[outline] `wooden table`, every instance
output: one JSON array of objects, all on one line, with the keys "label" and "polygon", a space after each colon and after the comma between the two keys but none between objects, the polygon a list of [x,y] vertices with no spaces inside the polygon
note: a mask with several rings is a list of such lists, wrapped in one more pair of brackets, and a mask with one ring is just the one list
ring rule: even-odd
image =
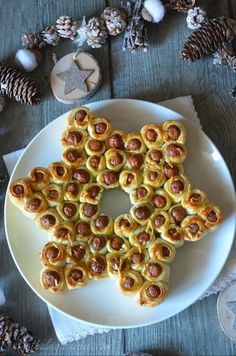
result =
[{"label": "wooden table", "polygon": [[[227,68],[218,68],[212,64],[212,58],[204,59],[194,64],[189,64],[179,60],[179,48],[189,34],[183,15],[171,11],[160,25],[149,27],[151,49],[147,54],[139,52],[135,55],[122,51],[122,37],[112,39],[106,47],[96,50],[88,49],[98,60],[102,66],[103,80],[100,90],[88,102],[111,98],[138,98],[156,102],[174,97],[191,94],[200,117],[204,130],[218,147],[225,159],[234,178],[236,178],[236,161],[233,153],[236,145],[235,122],[236,104],[228,94],[229,90],[236,85],[235,74]],[[34,294],[22,278],[14,264],[5,239],[3,221],[3,211],[4,197],[2,194],[0,202],[0,265],[0,284],[5,290],[7,301],[2,310],[11,315],[34,332],[42,341],[41,349],[36,354],[41,355],[120,355],[128,352],[141,351],[151,352],[156,355],[236,355],[236,345],[225,336],[218,323],[216,311],[216,296],[212,296],[196,303],[183,312],[168,320],[152,326],[136,329],[112,331],[106,334],[98,335],[63,346],[58,342],[51,324],[46,305]],[[23,32],[39,30],[52,23],[62,14],[70,15],[80,19],[84,13],[87,17],[100,14],[106,5],[116,6],[120,1],[87,0],[0,0],[0,61],[9,62],[21,44],[20,38]],[[4,154],[23,147],[48,123],[72,107],[60,103],[54,99],[49,87],[49,75],[53,66],[52,52],[56,52],[58,59],[76,48],[71,41],[63,41],[60,46],[46,51],[43,64],[33,74],[41,83],[47,95],[43,103],[36,107],[28,107],[9,100],[5,109],[0,115],[0,153]],[[229,15],[236,18],[236,5],[234,0],[209,0],[198,2],[205,6],[211,16]]]}]

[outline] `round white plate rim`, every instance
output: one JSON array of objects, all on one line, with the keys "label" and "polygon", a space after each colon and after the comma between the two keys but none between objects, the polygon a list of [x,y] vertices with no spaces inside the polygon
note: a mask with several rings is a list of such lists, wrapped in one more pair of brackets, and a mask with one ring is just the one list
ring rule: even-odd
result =
[{"label": "round white plate rim", "polygon": [[[4,219],[5,229],[8,246],[10,250],[13,259],[17,267],[25,281],[41,300],[42,300],[60,313],[74,320],[80,321],[85,323],[89,325],[101,328],[105,328],[118,329],[123,328],[127,329],[136,327],[140,327],[154,324],[155,323],[160,322],[175,315],[184,310],[197,301],[204,292],[214,281],[220,273],[224,265],[231,250],[234,241],[234,237],[231,239],[231,243],[228,245],[228,249],[225,260],[220,262],[218,272],[209,282],[207,287],[199,294],[199,296],[183,307],[179,308],[178,311],[166,317],[162,317],[156,321],[155,320],[150,322],[145,323],[141,323],[137,325],[126,325],[114,326],[96,323],[81,319],[66,312],[62,310],[46,300],[31,284],[25,276],[18,263],[14,255],[10,241],[8,233],[7,224],[7,202],[8,198],[6,194],[4,209]],[[137,99],[108,99],[86,104],[87,107],[94,106],[100,104],[105,105],[111,102],[120,102],[124,101],[129,102],[139,102],[154,105],[171,113],[173,113],[180,118],[187,119],[189,123],[199,129],[195,122],[191,121],[182,115],[176,112],[161,105],[155,103]],[[19,158],[14,168],[10,177],[8,187],[11,182],[25,152],[29,149],[31,145],[37,138],[40,135],[56,120],[59,120],[62,116],[66,116],[69,111],[61,115],[56,118],[47,125],[34,136],[25,149],[23,153]],[[235,195],[234,184],[229,170],[227,165],[223,157],[216,146],[208,136],[202,131],[201,133],[205,138],[217,152],[219,155],[230,180],[231,186],[234,192],[234,197]],[[234,224],[232,228],[233,236],[235,233],[236,222],[234,220]]]}]

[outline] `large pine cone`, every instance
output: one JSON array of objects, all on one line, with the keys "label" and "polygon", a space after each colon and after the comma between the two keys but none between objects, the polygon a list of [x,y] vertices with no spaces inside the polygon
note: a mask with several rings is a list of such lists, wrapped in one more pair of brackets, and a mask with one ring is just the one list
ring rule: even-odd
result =
[{"label": "large pine cone", "polygon": [[86,31],[87,43],[93,48],[98,48],[105,44],[106,44],[107,39],[108,35],[108,32],[103,19],[95,17],[94,17],[89,20],[87,25],[86,27]]},{"label": "large pine cone", "polygon": [[232,41],[236,33],[236,20],[231,19],[223,17],[212,19],[202,24],[200,28],[193,32],[189,37],[183,46],[181,50],[181,55],[184,60],[194,61],[214,52],[222,45],[228,43]]},{"label": "large pine cone", "polygon": [[119,34],[125,30],[126,26],[126,15],[120,10],[119,9],[106,7],[101,16],[104,20],[107,28],[108,30],[109,35],[115,36]]},{"label": "large pine cone", "polygon": [[56,24],[56,28],[59,36],[63,38],[67,38],[73,40],[74,40],[77,34],[77,32],[78,22],[72,18],[68,16],[61,16],[57,19]]},{"label": "large pine cone", "polygon": [[40,33],[36,32],[27,32],[29,33],[24,33],[21,38],[22,39],[22,43],[23,47],[30,49],[40,49],[44,47],[45,45],[45,43],[42,38]]}]

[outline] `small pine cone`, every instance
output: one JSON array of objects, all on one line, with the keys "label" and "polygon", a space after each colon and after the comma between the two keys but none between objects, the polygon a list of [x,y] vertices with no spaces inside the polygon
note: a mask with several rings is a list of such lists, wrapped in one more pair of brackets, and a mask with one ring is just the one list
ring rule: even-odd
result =
[{"label": "small pine cone", "polygon": [[77,32],[78,22],[71,17],[67,16],[61,16],[57,19],[56,23],[56,27],[58,35],[63,38],[67,38],[73,40],[75,39]]},{"label": "small pine cone", "polygon": [[4,96],[0,95],[0,112],[3,111],[5,104],[5,100]]},{"label": "small pine cone", "polygon": [[95,17],[94,17],[89,20],[87,25],[86,27],[86,31],[87,43],[93,48],[100,48],[101,46],[106,44],[107,39],[108,35],[108,31],[105,25],[105,23],[103,19]]},{"label": "small pine cone", "polygon": [[27,330],[24,326],[21,326],[12,319],[7,316],[0,314],[0,350],[8,350],[15,351],[21,355],[26,355],[36,350],[38,346],[38,340],[34,337],[32,333]]},{"label": "small pine cone", "polygon": [[58,35],[56,27],[53,25],[51,26],[49,26],[44,29],[41,34],[44,42],[48,44],[49,45],[56,46],[58,43],[60,39],[60,36]]},{"label": "small pine cone", "polygon": [[187,13],[195,4],[195,0],[164,0],[163,2],[167,7],[168,8],[175,10],[177,10],[179,12]]},{"label": "small pine cone", "polygon": [[214,54],[213,64],[218,65],[228,65],[235,73],[236,71],[236,53],[232,50],[228,48],[223,47],[216,52]]},{"label": "small pine cone", "polygon": [[194,8],[189,10],[186,19],[188,28],[192,29],[196,29],[200,27],[201,27],[202,23],[207,20],[207,12],[199,7],[194,7]]},{"label": "small pine cone", "polygon": [[113,8],[106,7],[101,16],[101,17],[105,22],[109,35],[115,36],[121,33],[125,30],[126,26],[126,15],[121,10]]},{"label": "small pine cone", "polygon": [[40,33],[34,32],[27,32],[29,33],[24,33],[21,38],[22,39],[22,43],[23,47],[30,49],[42,49],[45,45],[45,43],[42,38]]},{"label": "small pine cone", "polygon": [[6,65],[0,63],[0,94],[5,95],[11,98],[24,104],[36,105],[40,103],[42,99],[42,93],[34,81],[27,75],[23,73],[16,68]]},{"label": "small pine cone", "polygon": [[236,33],[236,20],[231,19],[223,17],[219,17],[208,21],[203,23],[201,27],[192,33],[187,40],[183,46],[181,50],[181,55],[184,60],[194,61],[214,52],[222,45],[226,44],[232,41]]}]

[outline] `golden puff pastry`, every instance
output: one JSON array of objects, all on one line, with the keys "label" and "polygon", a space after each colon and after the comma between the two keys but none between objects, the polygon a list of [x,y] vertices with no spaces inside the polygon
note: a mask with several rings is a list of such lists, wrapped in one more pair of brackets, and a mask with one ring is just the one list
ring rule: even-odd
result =
[{"label": "golden puff pastry", "polygon": [[187,193],[181,203],[182,205],[186,210],[189,214],[196,214],[207,202],[208,201],[207,196],[202,190],[196,189],[189,189],[187,192]]},{"label": "golden puff pastry", "polygon": [[62,157],[62,159],[66,164],[69,167],[73,169],[77,168],[84,165],[86,161],[87,157],[85,152],[83,149],[73,148],[68,148],[63,152]]},{"label": "golden puff pastry", "polygon": [[139,271],[142,271],[146,262],[148,261],[149,257],[148,250],[145,248],[138,246],[140,247],[134,246],[136,247],[132,247],[125,255],[124,258],[128,260],[130,265],[131,269]]},{"label": "golden puff pastry", "polygon": [[40,280],[41,284],[43,288],[48,290],[51,292],[62,292],[66,290],[66,285],[64,275],[64,271],[62,267],[52,266],[47,266],[41,271]]},{"label": "golden puff pastry", "polygon": [[88,243],[91,253],[95,254],[99,254],[104,255],[107,253],[107,237],[103,235],[99,235],[97,236],[91,236],[89,241]]},{"label": "golden puff pastry", "polygon": [[97,204],[100,202],[104,188],[99,185],[100,184],[93,183],[84,184],[80,195],[80,202],[85,203]]},{"label": "golden puff pastry", "polygon": [[143,180],[142,172],[139,170],[133,169],[129,169],[131,170],[124,170],[120,173],[119,180],[120,185],[123,190],[128,193],[135,189],[141,185]]},{"label": "golden puff pastry", "polygon": [[223,214],[221,209],[217,206],[212,203],[209,203],[207,204],[199,210],[198,214],[205,222],[205,224],[206,228],[212,231],[216,229],[222,222],[223,218]]},{"label": "golden puff pastry", "polygon": [[107,147],[114,149],[122,150],[124,149],[124,145],[126,137],[127,134],[124,131],[120,130],[113,130],[109,135],[106,141]]},{"label": "golden puff pastry", "polygon": [[182,144],[181,143],[177,143],[174,141],[167,141],[162,147],[165,159],[168,163],[179,164],[180,164],[186,159],[187,153],[186,147]]},{"label": "golden puff pastry", "polygon": [[107,244],[107,249],[109,253],[116,253],[125,254],[130,248],[130,244],[127,238],[121,237],[117,235],[114,235],[108,239]]},{"label": "golden puff pastry", "polygon": [[58,184],[62,184],[66,182],[71,179],[72,173],[70,168],[63,162],[54,162],[50,165],[49,169],[50,175],[51,173],[51,178],[52,182]]},{"label": "golden puff pastry", "polygon": [[72,290],[84,287],[88,282],[89,281],[88,272],[87,266],[83,263],[76,263],[78,264],[68,265],[65,268],[65,279],[67,286],[68,290]]},{"label": "golden puff pastry", "polygon": [[148,124],[144,126],[143,126],[141,130],[141,135],[148,149],[152,149],[156,148],[161,147],[163,143],[163,139],[162,134],[163,136],[162,130],[158,125],[154,124]]},{"label": "golden puff pastry", "polygon": [[79,207],[80,218],[83,220],[88,221],[90,221],[91,218],[95,218],[99,215],[100,211],[100,209],[98,205],[96,205],[89,203],[81,203]]},{"label": "golden puff pastry", "polygon": [[165,183],[164,188],[169,195],[170,195],[172,199],[175,203],[179,203],[183,199],[190,188],[190,185],[188,179],[185,175],[179,175],[171,178]]},{"label": "golden puff pastry", "polygon": [[147,248],[152,245],[155,240],[155,236],[154,231],[149,225],[146,226],[137,228],[137,229],[133,235],[129,238],[130,244],[139,248],[145,247],[146,248]]},{"label": "golden puff pastry", "polygon": [[129,132],[131,133],[127,134],[125,141],[125,148],[127,152],[140,153],[145,153],[146,151],[146,147],[142,137],[140,133],[136,132]]},{"label": "golden puff pastry", "polygon": [[76,169],[73,171],[72,179],[81,184],[81,185],[90,183],[91,181],[92,183],[92,175],[90,171],[85,167],[81,167]]},{"label": "golden puff pastry", "polygon": [[128,270],[130,268],[129,264],[127,260],[125,260],[125,255],[123,255],[119,253],[108,253],[106,256],[107,265],[107,269],[109,277],[113,279],[119,277],[120,273],[121,273]]},{"label": "golden puff pastry", "polygon": [[156,258],[161,261],[163,262],[170,263],[174,259],[176,252],[176,250],[174,246],[166,241],[163,240],[159,238],[160,239],[156,239],[154,243],[149,247],[149,254],[151,258]]},{"label": "golden puff pastry", "polygon": [[106,277],[107,275],[107,267],[106,260],[105,256],[97,254],[90,254],[88,257],[87,261],[87,265],[89,274],[89,277],[96,280],[99,280]]},{"label": "golden puff pastry", "polygon": [[179,203],[177,204],[172,205],[169,211],[169,213],[175,224],[180,225],[183,220],[184,220],[187,215],[187,212],[182,205],[182,204]]},{"label": "golden puff pastry", "polygon": [[162,126],[163,134],[163,138],[165,142],[170,141],[174,141],[183,144],[185,144],[186,140],[186,131],[183,125],[178,121],[165,121]]},{"label": "golden puff pastry", "polygon": [[89,247],[87,243],[82,241],[76,241],[67,246],[67,263],[76,263],[85,262],[88,257],[90,254],[90,252]]},{"label": "golden puff pastry", "polygon": [[114,222],[114,230],[115,234],[119,236],[128,238],[134,234],[138,226],[138,225],[135,219],[134,220],[130,214],[122,214],[117,217]]},{"label": "golden puff pastry", "polygon": [[11,202],[17,207],[21,209],[25,208],[24,207],[24,200],[32,195],[32,191],[29,179],[18,179],[11,183],[8,191],[8,195]]},{"label": "golden puff pastry", "polygon": [[199,217],[200,216],[194,215],[190,215],[192,216],[188,216],[182,221],[181,225],[184,235],[184,239],[188,241],[197,241],[201,239],[206,235],[207,231],[205,225],[204,220]]},{"label": "golden puff pastry", "polygon": [[165,211],[169,210],[169,209],[172,204],[172,200],[171,198],[164,189],[158,188],[160,189],[154,190],[154,191],[152,199],[152,203],[155,209],[155,211],[161,211],[159,210]]},{"label": "golden puff pastry", "polygon": [[79,219],[80,214],[79,213],[79,204],[76,202],[69,201],[65,201],[60,203],[59,203],[56,208],[59,214],[64,221],[73,221],[73,222]]},{"label": "golden puff pastry", "polygon": [[89,221],[88,221],[79,220],[75,222],[74,227],[75,235],[75,239],[78,241],[83,241],[87,242],[92,234],[92,233]]},{"label": "golden puff pastry", "polygon": [[56,205],[64,200],[64,193],[63,186],[59,184],[53,183],[51,183],[42,190],[43,195],[44,193],[45,198],[48,203],[49,206],[52,207],[56,206]]},{"label": "golden puff pastry", "polygon": [[143,173],[144,180],[144,184],[147,184],[151,186],[155,189],[160,188],[165,184],[166,180],[166,178],[161,169],[155,169],[146,167],[144,170],[144,175]]},{"label": "golden puff pastry", "polygon": [[55,225],[53,231],[53,236],[52,236],[54,241],[66,245],[71,244],[74,242],[75,238],[74,226],[72,222],[67,222],[63,221]]},{"label": "golden puff pastry", "polygon": [[130,193],[130,200],[133,205],[138,204],[151,202],[153,195],[153,189],[150,185],[146,184],[142,184]]},{"label": "golden puff pastry", "polygon": [[71,180],[65,183],[63,188],[64,192],[64,200],[68,200],[77,202],[80,200],[81,190],[82,192],[82,187],[79,182],[78,182],[74,180]]},{"label": "golden puff pastry", "polygon": [[146,154],[145,160],[145,164],[151,168],[149,169],[162,169],[165,161],[164,156],[164,155],[161,149],[150,149]]},{"label": "golden puff pastry", "polygon": [[36,191],[40,191],[50,183],[51,175],[48,169],[41,167],[35,167],[29,172],[29,176],[30,184],[33,190]]},{"label": "golden puff pastry", "polygon": [[167,179],[169,179],[177,175],[184,174],[183,164],[176,164],[165,162],[162,168],[164,174]]},{"label": "golden puff pastry", "polygon": [[155,231],[160,233],[161,232],[167,228],[170,224],[172,222],[173,222],[170,215],[167,211],[163,211],[159,210],[158,211],[154,211],[154,212],[151,217],[150,220],[151,225]]},{"label": "golden puff pastry", "polygon": [[117,172],[107,169],[105,169],[105,170],[98,174],[97,179],[98,184],[103,187],[107,189],[110,189],[115,188],[119,186],[119,175]]},{"label": "golden puff pastry", "polygon": [[130,269],[121,273],[119,277],[119,288],[122,294],[129,296],[131,296],[137,293],[141,288],[143,283],[143,279],[141,275],[138,271],[135,271]]},{"label": "golden puff pastry", "polygon": [[53,234],[53,230],[56,224],[58,224],[62,219],[54,208],[50,208],[41,213],[36,217],[36,222],[40,229],[45,232],[51,235]]},{"label": "golden puff pastry", "polygon": [[97,176],[98,174],[103,172],[105,170],[106,166],[105,157],[100,155],[94,155],[87,158],[86,165],[87,169],[91,172],[93,176]]},{"label": "golden puff pastry", "polygon": [[138,303],[141,306],[150,307],[154,307],[162,303],[165,298],[166,298],[168,290],[167,284],[162,282],[151,282],[148,281],[144,282],[139,294]]},{"label": "golden puff pastry", "polygon": [[74,127],[82,129],[86,129],[90,120],[96,117],[96,113],[92,111],[88,108],[83,106],[81,106],[70,111],[68,117],[68,127]]},{"label": "golden puff pastry", "polygon": [[131,215],[140,225],[144,225],[147,224],[148,221],[151,216],[153,210],[150,204],[146,203],[144,204],[140,204],[133,206],[130,210]]},{"label": "golden puff pastry", "polygon": [[86,143],[85,146],[85,150],[87,154],[87,155],[91,156],[92,155],[101,155],[105,152],[106,146],[105,148],[105,143],[102,141],[97,140],[95,139],[89,138]]},{"label": "golden puff pastry", "polygon": [[87,132],[84,130],[83,130],[76,128],[72,127],[74,128],[68,128],[64,131],[62,135],[61,140],[62,145],[66,148],[74,148],[83,149],[85,145],[87,138]]},{"label": "golden puff pastry", "polygon": [[106,235],[108,236],[113,234],[113,219],[110,217],[104,214],[102,214],[93,219],[91,219],[90,224],[91,229],[94,235]]},{"label": "golden puff pastry", "polygon": [[35,192],[29,197],[25,199],[23,212],[25,216],[29,217],[27,218],[35,219],[40,213],[44,211],[48,208],[48,204],[43,194],[39,192]]},{"label": "golden puff pastry", "polygon": [[180,227],[174,224],[171,224],[166,227],[166,228],[162,230],[161,234],[161,238],[166,241],[170,243],[176,247],[176,248],[181,247],[184,243],[184,236],[183,229]]},{"label": "golden puff pastry", "polygon": [[66,248],[64,245],[53,241],[54,242],[49,242],[45,244],[40,253],[40,259],[42,263],[44,266],[48,266],[52,265],[54,266],[63,267],[66,263]]},{"label": "golden puff pastry", "polygon": [[147,280],[151,282],[155,282],[159,281],[166,282],[169,280],[170,272],[170,267],[165,263],[160,261],[155,257],[151,259],[150,259],[146,262],[145,266],[142,272],[142,276]]},{"label": "golden puff pastry", "polygon": [[131,153],[126,153],[126,158],[127,156],[125,167],[125,169],[138,169],[143,170],[143,169],[145,165],[145,154],[139,153],[141,154]]},{"label": "golden puff pastry", "polygon": [[103,117],[96,117],[96,118],[90,121],[88,125],[88,131],[90,136],[94,139],[101,141],[105,141],[108,137],[112,129],[111,123],[110,122],[107,118]]},{"label": "golden puff pastry", "polygon": [[114,149],[108,149],[105,153],[106,166],[107,168],[117,172],[121,170],[125,164],[126,160],[126,156],[124,152],[120,150]]}]

